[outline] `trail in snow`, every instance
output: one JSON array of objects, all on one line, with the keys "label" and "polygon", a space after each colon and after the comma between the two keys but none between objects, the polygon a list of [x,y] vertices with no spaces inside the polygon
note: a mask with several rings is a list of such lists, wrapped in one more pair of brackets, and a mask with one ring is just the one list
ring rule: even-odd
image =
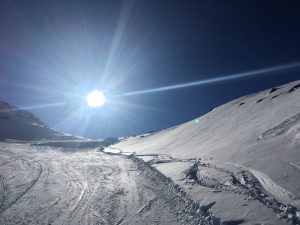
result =
[{"label": "trail in snow", "polygon": [[[177,177],[180,172],[180,163],[183,164],[190,163],[190,165],[185,172],[186,183],[192,181],[193,183],[210,189],[214,192],[219,192],[230,193],[244,196],[249,199],[258,201],[267,207],[272,209],[279,217],[295,224],[299,224],[299,211],[293,204],[297,198],[293,194],[276,183],[267,175],[260,171],[240,165],[230,163],[211,160],[204,161],[196,158],[188,159],[179,159],[166,154],[133,154],[150,166],[157,166],[157,168],[162,167],[159,165],[170,165],[171,170],[177,167]],[[214,206],[216,202],[213,202],[207,206],[208,209]],[[175,162],[177,166],[173,167]],[[165,174],[166,177],[171,174]],[[120,154],[123,152],[119,149]],[[194,184],[192,188],[196,188]],[[239,221],[242,223],[245,221]],[[109,149],[106,150],[108,153]]]},{"label": "trail in snow", "polygon": [[200,205],[191,200],[172,182],[157,171],[136,159],[129,159],[125,156],[111,155],[93,150],[71,151],[67,149],[41,146],[33,146],[28,144],[0,143],[0,162],[2,166],[0,170],[0,224],[10,225],[15,224],[46,224],[57,225],[61,224],[88,225],[92,224],[115,225],[134,225],[151,224],[174,225],[203,223],[204,224],[220,224],[219,220],[213,217],[209,212],[200,210]]}]

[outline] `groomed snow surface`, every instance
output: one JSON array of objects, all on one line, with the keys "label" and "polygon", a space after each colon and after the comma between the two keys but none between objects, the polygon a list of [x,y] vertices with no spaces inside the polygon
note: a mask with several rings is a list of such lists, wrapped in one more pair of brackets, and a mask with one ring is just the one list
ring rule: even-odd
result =
[{"label": "groomed snow surface", "polygon": [[248,224],[300,224],[300,99],[300,80],[285,85],[240,98],[214,109],[206,115],[184,124],[157,132],[132,137],[94,141],[62,134],[49,128],[31,114],[17,109],[5,103],[0,104],[0,135],[3,142],[0,142],[0,224],[62,224],[145,225],[160,224],[167,225],[187,224],[221,224],[225,225]]},{"label": "groomed snow surface", "polygon": [[138,225],[151,224],[175,225],[192,224],[220,224],[219,220],[206,211],[201,209],[199,204],[188,198],[184,192],[170,180],[151,168],[148,164],[131,156],[113,155],[99,152],[99,149],[82,149],[50,147],[21,143],[0,143],[0,166],[1,170],[0,183],[0,224],[10,225],[23,224],[59,225],[63,224],[86,225],[95,224],[112,225],[129,225],[134,224]]}]

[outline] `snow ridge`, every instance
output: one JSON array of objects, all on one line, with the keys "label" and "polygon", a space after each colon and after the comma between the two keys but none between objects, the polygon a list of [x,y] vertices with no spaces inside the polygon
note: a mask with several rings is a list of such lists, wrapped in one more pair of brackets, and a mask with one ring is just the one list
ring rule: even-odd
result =
[{"label": "snow ridge", "polygon": [[154,186],[160,187],[160,191],[162,192],[162,196],[167,199],[168,203],[171,205],[175,212],[177,212],[180,219],[181,217],[185,224],[193,224],[214,225],[218,225],[222,224],[220,219],[212,215],[206,207],[195,201],[189,196],[186,193],[180,186],[176,184],[170,179],[154,168],[149,164],[138,158],[133,155],[128,157],[135,162],[139,170],[142,171],[145,176],[150,179]]}]

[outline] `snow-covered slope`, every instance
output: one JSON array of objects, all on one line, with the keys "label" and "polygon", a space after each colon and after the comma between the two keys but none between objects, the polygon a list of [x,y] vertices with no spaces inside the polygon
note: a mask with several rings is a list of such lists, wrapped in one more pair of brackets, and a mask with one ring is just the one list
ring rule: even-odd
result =
[{"label": "snow-covered slope", "polygon": [[[188,187],[188,191],[200,200],[209,202],[216,201],[212,209],[217,216],[229,218],[238,216],[234,211],[241,213],[240,217],[245,218],[249,221],[253,217],[253,213],[260,217],[260,221],[268,223],[272,220],[272,213],[269,217],[260,214],[267,213],[263,210],[272,210],[280,216],[290,220],[299,221],[300,197],[300,80],[285,85],[256,93],[234,100],[214,109],[210,112],[196,120],[151,134],[147,134],[128,138],[111,147],[124,152],[135,152],[139,156],[184,186],[188,180],[193,180],[193,185]],[[257,200],[261,206],[257,206],[252,202],[244,201],[243,206],[239,204],[246,198]],[[236,198],[237,207],[231,206],[229,210],[226,205],[234,203]],[[199,184],[196,191],[195,183]]]},{"label": "snow-covered slope", "polygon": [[[196,120],[171,128],[159,132],[115,140],[106,140],[106,144],[97,141],[84,144],[86,152],[75,152],[76,147],[86,140],[67,141],[72,138],[49,128],[30,113],[20,110],[1,101],[0,126],[0,139],[39,140],[28,143],[1,143],[0,149],[2,170],[0,177],[0,216],[12,224],[30,221],[49,221],[46,224],[53,220],[57,223],[87,224],[108,220],[102,224],[177,224],[184,218],[184,224],[198,224],[205,221],[209,224],[279,224],[300,224],[300,80],[234,100],[215,109]],[[74,195],[61,197],[57,191],[57,183],[61,190],[70,190]],[[97,152],[102,149],[104,153],[130,155],[127,160],[125,156],[109,156]],[[100,196],[110,196],[117,201],[108,200],[111,204],[108,212],[105,198]],[[35,199],[43,200],[42,206],[38,200],[31,208],[26,206]],[[120,185],[119,180],[124,190],[113,190]],[[119,143],[107,147],[110,143],[121,140]],[[116,202],[121,202],[121,208],[115,207]],[[23,176],[23,171],[28,171],[30,175]],[[49,172],[52,177],[52,182],[48,182]],[[140,181],[136,180],[140,175],[144,178]],[[96,211],[88,211],[92,205]],[[90,151],[91,145],[98,147]],[[21,185],[23,177],[26,185]],[[53,194],[45,195],[45,190]],[[28,181],[31,175],[34,181]],[[74,149],[70,154],[69,147]],[[101,214],[93,215],[100,210]],[[24,155],[24,149],[29,150]]]},{"label": "snow-covered slope", "polygon": [[49,140],[74,139],[79,139],[67,134],[63,134],[50,128],[31,113],[27,111],[21,110],[5,102],[0,101],[0,140],[10,139],[23,140],[38,140],[45,139]]}]

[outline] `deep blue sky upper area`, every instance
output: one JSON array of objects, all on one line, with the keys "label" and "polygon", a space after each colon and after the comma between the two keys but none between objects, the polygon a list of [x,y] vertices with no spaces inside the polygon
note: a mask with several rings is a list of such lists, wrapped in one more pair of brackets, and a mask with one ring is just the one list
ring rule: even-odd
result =
[{"label": "deep blue sky upper area", "polygon": [[[300,68],[296,68],[232,80],[161,92],[126,96],[127,93],[223,76],[281,65],[300,61],[300,1],[178,1],[174,0],[170,1],[111,1],[69,0],[61,1],[6,0],[0,2],[0,95],[2,100],[31,111],[50,126],[62,131],[94,138],[131,135],[164,128],[179,124],[203,115],[212,108],[238,97],[254,92],[299,79]],[[99,89],[104,91],[108,99],[104,107],[99,109],[91,109],[86,104],[85,98],[87,93],[94,89]]]}]

